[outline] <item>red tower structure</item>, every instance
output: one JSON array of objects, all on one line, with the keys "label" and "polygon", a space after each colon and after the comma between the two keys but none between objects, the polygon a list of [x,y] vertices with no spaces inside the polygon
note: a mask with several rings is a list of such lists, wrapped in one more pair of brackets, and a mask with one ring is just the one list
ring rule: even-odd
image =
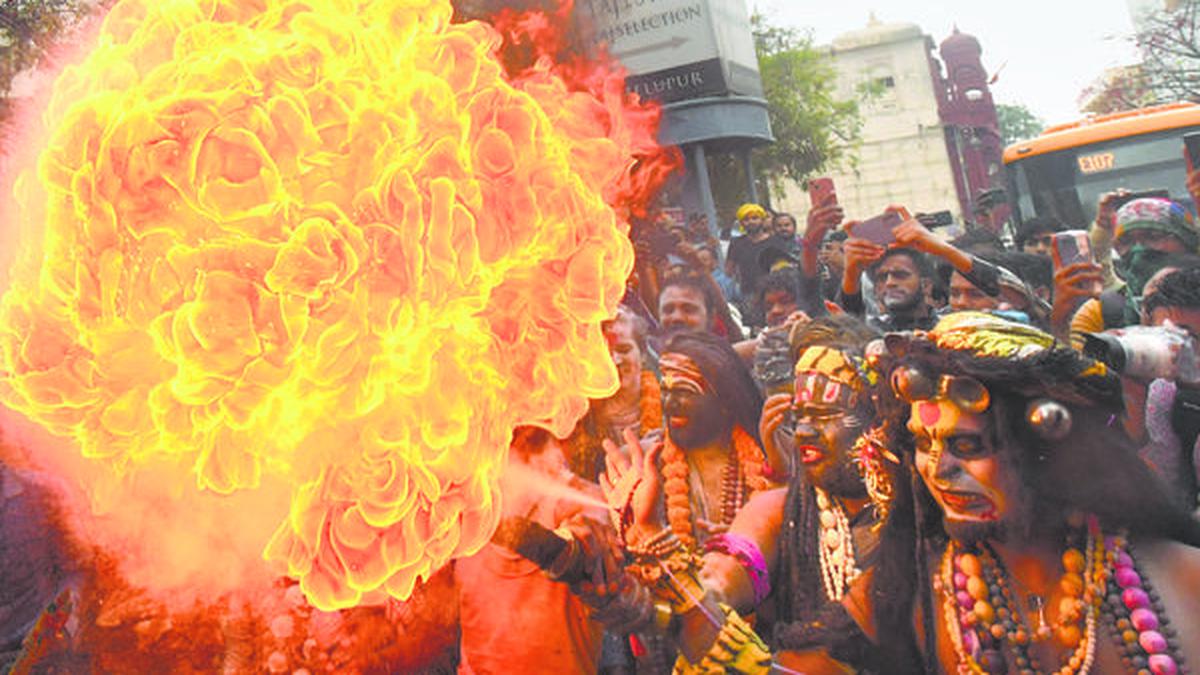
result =
[{"label": "red tower structure", "polygon": [[945,131],[947,147],[954,174],[960,206],[965,217],[975,216],[975,220],[994,229],[1008,217],[1007,204],[997,203],[995,190],[1004,186],[1002,157],[1003,145],[996,109],[989,87],[988,77],[981,60],[982,48],[975,37],[959,31],[956,26],[953,33],[941,43],[939,52],[946,72],[944,78],[935,72],[935,81],[940,79],[939,96],[939,115]]}]

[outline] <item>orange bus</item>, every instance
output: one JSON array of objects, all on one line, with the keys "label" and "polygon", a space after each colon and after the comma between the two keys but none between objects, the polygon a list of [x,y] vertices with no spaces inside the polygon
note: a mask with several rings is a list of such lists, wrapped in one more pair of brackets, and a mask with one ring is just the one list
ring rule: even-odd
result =
[{"label": "orange bus", "polygon": [[1007,169],[1009,196],[1015,225],[1035,216],[1051,217],[1073,228],[1086,228],[1094,221],[1099,198],[1105,193],[1121,188],[1136,191],[1166,189],[1172,198],[1196,210],[1185,188],[1186,174],[1182,136],[1200,130],[1200,104],[1175,103],[1108,115],[1090,117],[1080,121],[1051,127],[1034,139],[1013,144],[1004,151],[1003,160]]}]

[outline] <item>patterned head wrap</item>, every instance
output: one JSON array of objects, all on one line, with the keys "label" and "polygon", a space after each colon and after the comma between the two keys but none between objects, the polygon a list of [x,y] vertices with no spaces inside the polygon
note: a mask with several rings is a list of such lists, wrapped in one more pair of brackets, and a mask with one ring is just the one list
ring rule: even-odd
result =
[{"label": "patterned head wrap", "polygon": [[1156,230],[1175,236],[1191,251],[1196,250],[1200,239],[1191,215],[1183,206],[1169,199],[1157,198],[1141,198],[1132,200],[1121,207],[1116,214],[1116,226],[1115,235],[1118,240],[1127,233],[1137,230]]},{"label": "patterned head wrap", "polygon": [[885,339],[889,355],[900,360],[923,362],[944,373],[971,375],[989,387],[996,386],[1027,397],[1046,396],[1081,404],[1120,405],[1121,395],[1119,380],[1103,363],[1085,356],[1035,327],[983,312],[957,312],[942,318],[930,332],[891,333]]},{"label": "patterned head wrap", "polygon": [[857,400],[857,394],[863,389],[864,381],[852,357],[834,348],[819,345],[807,348],[800,355],[796,365],[795,401],[797,405],[813,403],[834,406],[854,406]]}]

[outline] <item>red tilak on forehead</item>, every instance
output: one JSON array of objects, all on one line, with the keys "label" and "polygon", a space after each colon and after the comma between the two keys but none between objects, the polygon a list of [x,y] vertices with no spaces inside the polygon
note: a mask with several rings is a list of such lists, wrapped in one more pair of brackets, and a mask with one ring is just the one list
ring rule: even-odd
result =
[{"label": "red tilak on forehead", "polygon": [[918,404],[918,414],[923,425],[927,427],[931,427],[937,423],[941,416],[941,408],[937,402],[925,401]]}]

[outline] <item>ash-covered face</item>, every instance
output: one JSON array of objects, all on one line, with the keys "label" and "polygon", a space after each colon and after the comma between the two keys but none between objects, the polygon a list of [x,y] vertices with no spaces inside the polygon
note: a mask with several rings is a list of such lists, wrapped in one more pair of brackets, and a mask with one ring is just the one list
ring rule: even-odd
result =
[{"label": "ash-covered face", "polygon": [[988,431],[991,420],[986,413],[970,413],[949,400],[913,401],[908,427],[916,439],[915,466],[929,491],[942,509],[948,532],[957,538],[964,538],[955,533],[992,534],[1020,525],[1028,494],[1022,487],[1018,470],[1012,459],[993,446]]},{"label": "ash-covered face", "polygon": [[847,385],[833,380],[818,371],[797,372],[796,395],[792,410],[795,422],[794,436],[797,453],[807,480],[814,485],[839,496],[854,497],[862,495],[865,491],[859,475],[852,462],[854,445],[864,425],[864,421],[855,413],[857,393]]},{"label": "ash-covered face", "polygon": [[732,417],[722,404],[714,389],[706,380],[696,364],[689,357],[675,353],[665,353],[660,360],[660,368],[662,372],[663,406],[669,438],[677,446],[684,449],[699,448],[716,440],[732,429]]}]

